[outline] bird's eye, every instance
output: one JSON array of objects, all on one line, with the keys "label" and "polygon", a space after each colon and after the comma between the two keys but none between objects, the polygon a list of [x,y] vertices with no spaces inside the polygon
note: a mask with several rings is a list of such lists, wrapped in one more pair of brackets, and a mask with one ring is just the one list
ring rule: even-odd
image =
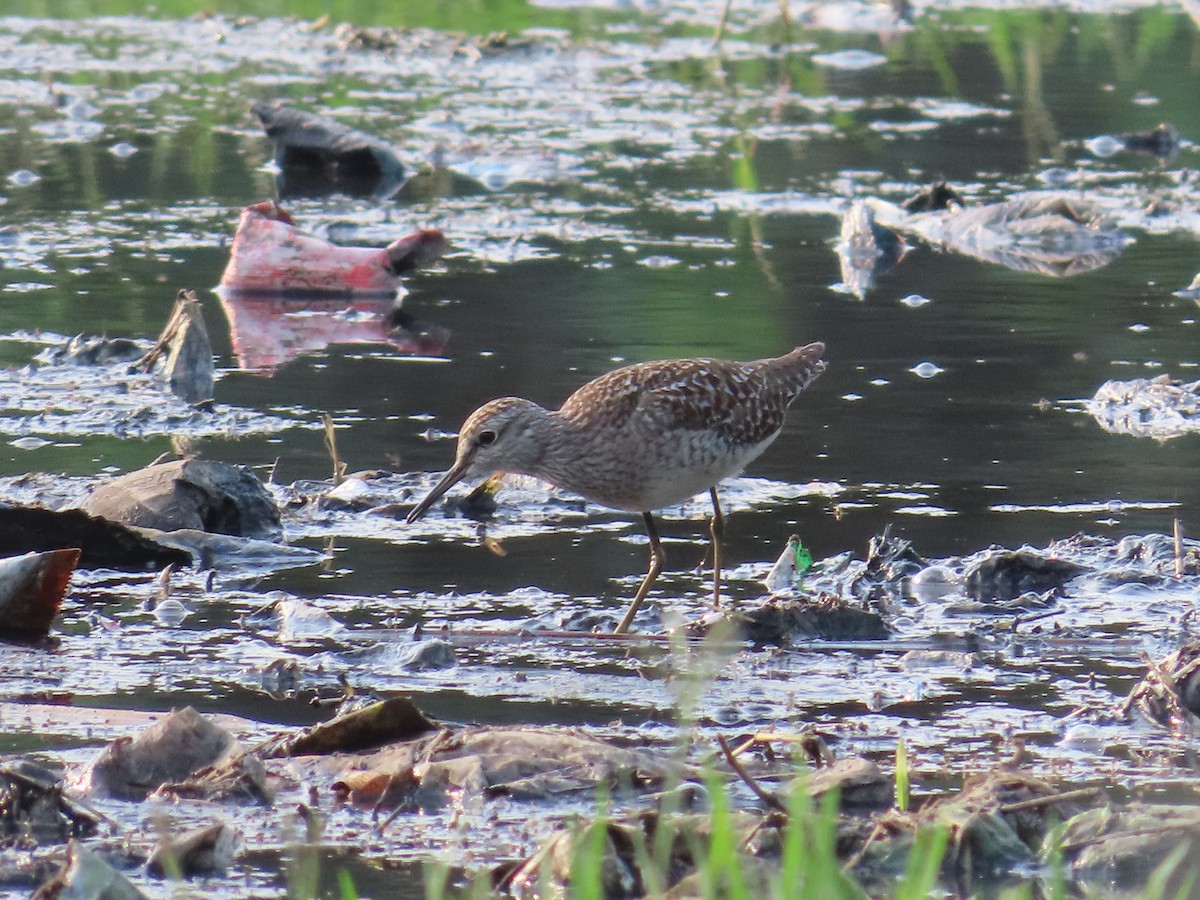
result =
[{"label": "bird's eye", "polygon": [[486,430],[479,433],[477,440],[479,445],[484,447],[492,445],[497,440],[497,432],[490,430]]}]

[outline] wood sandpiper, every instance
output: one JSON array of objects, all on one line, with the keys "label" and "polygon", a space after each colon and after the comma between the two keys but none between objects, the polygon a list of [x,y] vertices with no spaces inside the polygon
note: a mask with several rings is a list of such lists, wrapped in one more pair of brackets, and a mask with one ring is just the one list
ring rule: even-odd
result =
[{"label": "wood sandpiper", "polygon": [[533,476],[604,506],[643,515],[650,543],[650,566],[615,633],[624,633],[662,569],[665,557],[651,511],[678,504],[707,489],[714,507],[710,528],[713,547],[713,603],[719,605],[721,584],[721,540],[723,520],[715,485],[755,460],[779,435],[790,403],[826,368],[822,342],[799,347],[784,356],[747,362],[692,358],[639,363],[614,370],[582,386],[554,412],[525,399],[508,397],[492,400],[475,411],[461,427],[454,465],[406,518],[414,523],[454,484],[466,477],[508,472]]}]

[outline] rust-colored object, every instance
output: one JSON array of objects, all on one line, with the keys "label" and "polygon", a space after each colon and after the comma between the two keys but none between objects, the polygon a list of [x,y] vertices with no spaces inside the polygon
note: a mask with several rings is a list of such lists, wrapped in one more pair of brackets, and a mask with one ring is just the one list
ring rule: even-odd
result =
[{"label": "rust-colored object", "polygon": [[290,215],[274,201],[265,201],[243,209],[234,239],[229,261],[219,283],[223,289],[240,292],[295,293],[311,296],[338,296],[359,295],[394,296],[400,275],[440,256],[447,248],[444,236],[437,229],[423,230],[399,239],[385,248],[343,247],[300,230]]},{"label": "rust-colored object", "polygon": [[0,559],[0,637],[34,639],[46,636],[57,613],[82,552],[77,547],[43,552],[29,553],[19,556]]}]

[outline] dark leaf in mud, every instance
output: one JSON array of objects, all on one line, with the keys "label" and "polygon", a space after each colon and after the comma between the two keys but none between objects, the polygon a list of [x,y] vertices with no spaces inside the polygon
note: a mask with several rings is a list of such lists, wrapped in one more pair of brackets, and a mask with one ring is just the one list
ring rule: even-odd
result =
[{"label": "dark leaf in mud", "polygon": [[84,847],[74,840],[69,843],[67,859],[62,869],[39,887],[33,895],[33,900],[56,900],[60,898],[87,898],[91,900],[143,900],[146,896],[98,854]]},{"label": "dark leaf in mud", "polygon": [[46,636],[59,609],[74,570],[79,561],[80,552],[76,547],[0,559],[0,637],[12,637],[20,639],[34,639]]},{"label": "dark leaf in mud", "polygon": [[169,565],[186,566],[192,561],[190,555],[178,549],[163,546],[118,523],[92,516],[81,510],[57,511],[35,507],[0,506],[0,553],[6,555],[75,548],[80,551],[79,566],[85,568],[107,568],[129,571],[164,568]]},{"label": "dark leaf in mud", "polygon": [[38,845],[61,844],[74,837],[84,837],[94,832],[100,821],[97,816],[64,796],[61,777],[31,760],[15,759],[0,766],[0,844],[8,846],[32,843]]},{"label": "dark leaf in mud", "polygon": [[280,196],[320,196],[337,191],[353,195],[391,196],[403,183],[406,171],[395,149],[383,140],[364,132],[352,129],[331,118],[303,111],[278,100],[271,102],[257,102],[251,107],[267,134],[276,143],[275,160],[281,170]]},{"label": "dark leaf in mud", "polygon": [[[860,641],[883,640],[890,636],[890,630],[879,614],[848,603],[840,598],[829,596],[818,598],[800,598],[772,597],[755,609],[738,611],[720,620],[732,623],[742,638],[758,645],[773,645],[786,646],[798,641],[811,640]],[[714,623],[704,622],[688,627],[688,635],[699,636],[707,633]]]},{"label": "dark leaf in mud", "polygon": [[204,768],[185,780],[167,783],[157,789],[154,796],[192,799],[215,802],[256,803],[268,806],[274,801],[274,793],[268,784],[265,766],[258,756],[247,753],[242,753],[217,765]]},{"label": "dark leaf in mud", "polygon": [[1042,593],[1061,590],[1071,579],[1087,571],[1086,566],[1025,550],[1000,550],[990,552],[967,569],[965,576],[968,595],[979,601],[1013,600],[1027,593]]},{"label": "dark leaf in mud", "polygon": [[273,741],[260,751],[263,758],[342,752],[351,752],[369,749],[393,742],[411,740],[436,728],[407,697],[393,697],[320,724],[300,736]]},{"label": "dark leaf in mud", "polygon": [[146,863],[147,872],[158,877],[170,877],[176,873],[186,878],[219,874],[223,873],[234,860],[240,838],[237,832],[226,823],[219,822],[193,829],[177,837],[164,836],[155,847]]},{"label": "dark leaf in mud", "polygon": [[133,738],[120,738],[103,749],[82,775],[81,782],[98,794],[120,799],[141,800],[165,783],[182,781],[196,772],[236,754],[239,745],[232,736],[189,707],[171,713]]},{"label": "dark leaf in mud", "polygon": [[270,494],[254,474],[246,468],[209,460],[192,459],[166,462],[129,473],[97,489],[81,507],[88,513],[124,524],[161,530],[192,529],[256,538],[273,539],[281,535],[280,514]]}]

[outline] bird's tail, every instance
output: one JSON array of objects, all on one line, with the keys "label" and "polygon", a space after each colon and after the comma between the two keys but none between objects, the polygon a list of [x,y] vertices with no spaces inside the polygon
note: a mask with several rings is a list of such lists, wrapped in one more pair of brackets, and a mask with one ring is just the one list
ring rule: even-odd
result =
[{"label": "bird's tail", "polygon": [[821,342],[814,342],[797,348],[785,355],[772,359],[761,361],[763,368],[786,385],[790,398],[794,398],[822,373],[828,365],[824,357],[825,351],[825,344]]}]

